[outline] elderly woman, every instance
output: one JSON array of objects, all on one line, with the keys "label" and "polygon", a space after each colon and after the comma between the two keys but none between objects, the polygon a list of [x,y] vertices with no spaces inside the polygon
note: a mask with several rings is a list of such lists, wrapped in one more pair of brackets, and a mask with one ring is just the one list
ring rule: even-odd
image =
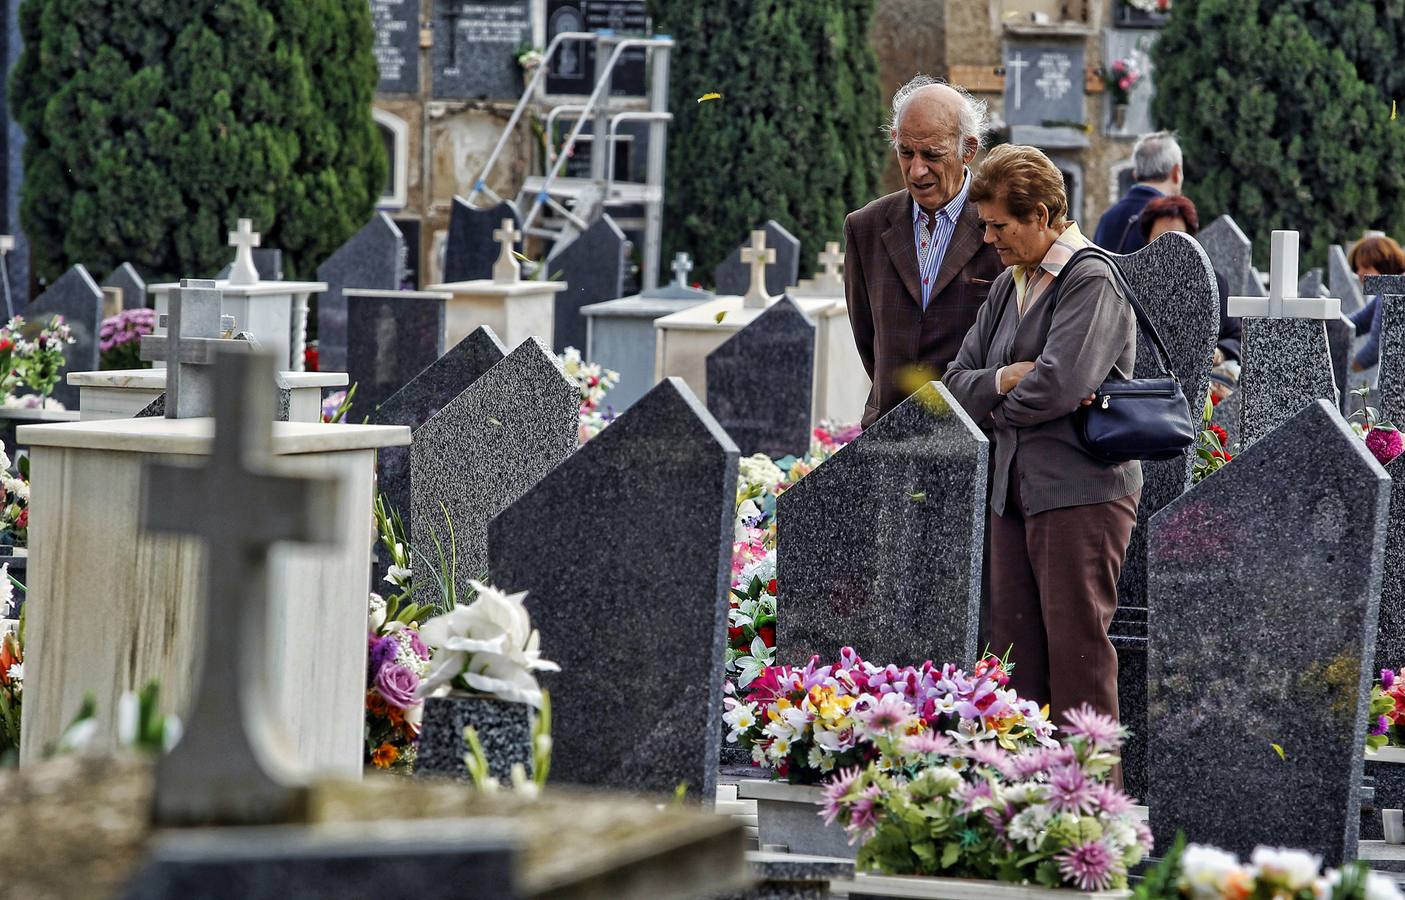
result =
[{"label": "elderly woman", "polygon": [[[1380,275],[1396,275],[1405,273],[1405,252],[1396,241],[1386,236],[1377,235],[1364,238],[1353,246],[1348,256],[1348,264],[1359,278]],[[1383,305],[1378,294],[1349,317],[1357,329],[1357,334],[1366,338],[1352,361],[1351,369],[1358,373],[1379,364],[1381,326]]]},{"label": "elderly woman", "polygon": [[[1013,685],[1022,696],[1049,703],[1054,720],[1085,703],[1102,713],[1117,716],[1117,657],[1107,632],[1117,604],[1116,586],[1137,511],[1143,477],[1139,462],[1104,463],[1084,451],[1074,416],[1109,375],[1131,378],[1135,356],[1135,317],[1103,259],[1084,257],[1064,271],[1073,254],[1088,243],[1069,218],[1062,174],[1038,148],[1006,145],[992,150],[971,182],[970,199],[978,205],[986,242],[994,245],[1007,269],[995,282],[944,381],[965,409],[988,432],[993,442],[990,536],[990,632],[994,649],[1012,649]],[[1056,303],[1050,295],[1060,275]]]}]

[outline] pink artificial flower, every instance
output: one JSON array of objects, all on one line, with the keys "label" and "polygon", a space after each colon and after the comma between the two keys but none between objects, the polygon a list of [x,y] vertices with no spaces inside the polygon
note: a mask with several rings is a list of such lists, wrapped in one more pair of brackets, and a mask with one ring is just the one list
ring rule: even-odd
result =
[{"label": "pink artificial flower", "polygon": [[826,825],[834,824],[842,808],[841,802],[861,772],[857,766],[846,770],[840,770],[832,781],[823,788],[824,799],[821,805],[820,814]]},{"label": "pink artificial flower", "polygon": [[1405,449],[1405,441],[1399,431],[1388,426],[1378,425],[1366,433],[1365,442],[1367,447],[1382,465],[1388,464],[1402,453]]},{"label": "pink artificial flower", "polygon": [[1065,712],[1065,732],[1073,736],[1082,736],[1100,749],[1114,749],[1122,745],[1124,730],[1114,719],[1096,711],[1088,704],[1084,704],[1078,708]]},{"label": "pink artificial flower", "polygon": [[862,723],[871,733],[890,735],[900,732],[913,717],[913,710],[900,695],[893,693],[885,693],[876,702],[860,700],[860,705],[855,707],[855,718]]},{"label": "pink artificial flower", "polygon": [[1057,856],[1060,871],[1068,881],[1080,890],[1087,892],[1104,890],[1110,886],[1114,876],[1121,871],[1120,861],[1103,840],[1094,840],[1067,849]]},{"label": "pink artificial flower", "polygon": [[1129,76],[1123,76],[1119,81],[1119,87],[1125,91],[1130,89],[1133,83],[1133,79]]},{"label": "pink artificial flower", "polygon": [[1093,812],[1096,802],[1094,794],[1096,786],[1078,766],[1072,765],[1062,767],[1052,772],[1049,779],[1049,803],[1055,811],[1077,814],[1089,814]]}]

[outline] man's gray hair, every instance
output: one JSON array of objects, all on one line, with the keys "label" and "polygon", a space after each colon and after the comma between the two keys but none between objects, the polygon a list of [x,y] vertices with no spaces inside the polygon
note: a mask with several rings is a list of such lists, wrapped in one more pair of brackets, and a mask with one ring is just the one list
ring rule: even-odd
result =
[{"label": "man's gray hair", "polygon": [[890,117],[885,127],[893,146],[897,145],[896,132],[904,110],[914,94],[923,88],[935,85],[946,85],[958,93],[963,101],[959,115],[959,142],[963,147],[967,138],[974,138],[978,149],[984,145],[989,127],[988,120],[988,107],[985,102],[976,98],[968,91],[945,80],[919,73],[901,87],[894,93]]},{"label": "man's gray hair", "polygon": [[1160,131],[1141,136],[1134,145],[1132,156],[1134,177],[1138,181],[1162,181],[1170,177],[1173,168],[1182,165],[1183,161],[1182,151],[1174,133],[1169,131]]}]

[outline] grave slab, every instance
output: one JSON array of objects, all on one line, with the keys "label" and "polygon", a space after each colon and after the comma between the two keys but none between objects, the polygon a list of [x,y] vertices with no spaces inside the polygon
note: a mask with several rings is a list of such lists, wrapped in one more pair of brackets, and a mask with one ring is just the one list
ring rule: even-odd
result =
[{"label": "grave slab", "polygon": [[445,306],[452,295],[446,292],[348,289],[343,292],[347,308],[348,343],[346,364],[347,376],[357,387],[349,417],[349,421],[360,421],[374,412],[378,406],[441,356],[445,346]]},{"label": "grave slab", "polygon": [[[164,394],[166,387],[166,368],[108,370],[69,373],[66,383],[80,390],[80,420],[87,421],[133,418]],[[291,393],[289,400],[289,421],[314,423],[321,421],[322,391],[345,388],[348,384],[348,375],[338,372],[280,372],[279,377]]]},{"label": "grave slab", "polygon": [[707,355],[707,409],[732,437],[743,454],[764,453],[770,457],[803,456],[810,446],[813,383],[815,379],[816,329],[794,301],[784,296]]},{"label": "grave slab", "polygon": [[347,288],[386,290],[399,290],[404,279],[406,247],[399,227],[383,212],[377,212],[372,219],[318,267],[316,278],[329,286],[317,299],[318,346],[319,368],[325,371],[345,371],[348,364],[348,335],[347,302],[344,292]]}]

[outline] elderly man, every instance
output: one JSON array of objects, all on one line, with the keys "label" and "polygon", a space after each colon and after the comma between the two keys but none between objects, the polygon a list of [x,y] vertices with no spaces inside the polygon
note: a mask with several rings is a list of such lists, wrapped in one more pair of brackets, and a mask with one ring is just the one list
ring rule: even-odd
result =
[{"label": "elderly man", "polygon": [[859,354],[873,383],[861,424],[870,425],[926,382],[938,378],[955,356],[1002,266],[993,247],[984,244],[976,207],[966,199],[971,177],[966,167],[981,146],[986,128],[986,106],[961,90],[921,74],[895,92],[889,129],[906,188],[873,201],[845,219],[845,278],[848,309]]},{"label": "elderly man", "polygon": [[1178,196],[1182,193],[1183,179],[1182,151],[1173,133],[1164,131],[1142,135],[1134,145],[1132,158],[1135,183],[1122,198],[1105,213],[1099,222],[1094,238],[1095,244],[1114,253],[1129,254],[1146,246],[1147,238],[1140,224],[1141,213],[1151,201],[1164,196]]}]

